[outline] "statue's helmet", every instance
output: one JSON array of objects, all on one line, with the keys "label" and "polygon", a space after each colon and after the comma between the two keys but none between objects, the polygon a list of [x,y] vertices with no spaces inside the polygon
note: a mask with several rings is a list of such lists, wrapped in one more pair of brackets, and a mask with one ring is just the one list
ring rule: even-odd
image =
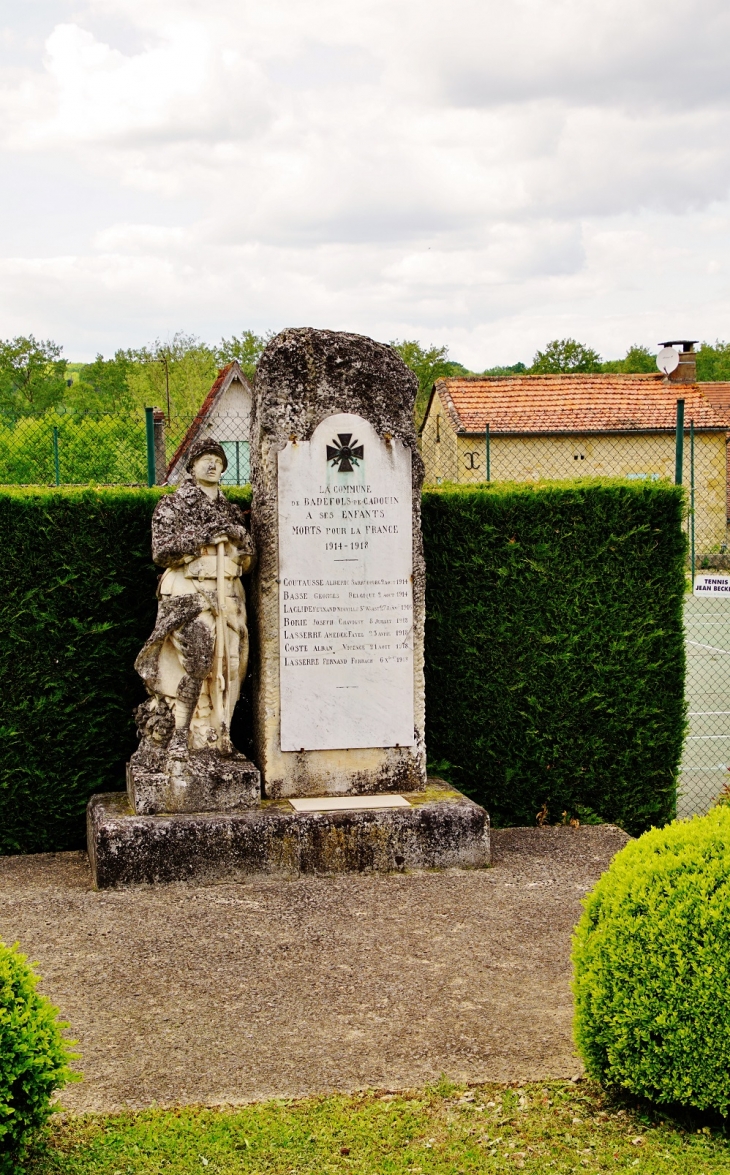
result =
[{"label": "statue's helmet", "polygon": [[188,454],[185,465],[186,471],[190,473],[194,464],[200,457],[210,453],[219,457],[222,460],[224,472],[227,469],[228,463],[226,455],[222,445],[211,437],[198,439],[194,442]]}]

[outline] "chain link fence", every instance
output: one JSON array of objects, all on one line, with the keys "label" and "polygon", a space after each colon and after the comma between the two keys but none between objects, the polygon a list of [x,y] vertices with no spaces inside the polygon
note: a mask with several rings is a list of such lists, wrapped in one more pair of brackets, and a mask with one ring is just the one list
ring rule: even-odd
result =
[{"label": "chain link fence", "polygon": [[730,554],[728,550],[729,493],[728,428],[705,413],[702,419],[694,420],[695,400],[688,396],[686,407],[681,388],[671,395],[671,419],[656,428],[631,427],[579,432],[575,429],[576,406],[550,407],[545,431],[540,431],[540,405],[535,406],[531,431],[511,431],[503,416],[497,428],[487,418],[475,419],[480,408],[476,388],[466,389],[462,402],[447,394],[432,401],[420,434],[427,485],[567,480],[585,477],[617,477],[632,480],[665,480],[682,482],[687,490],[686,530],[688,539],[687,588],[685,599],[687,732],[679,781],[678,814],[683,817],[706,812],[726,786],[730,789]]},{"label": "chain link fence", "polygon": [[249,417],[229,412],[195,416],[167,418],[163,412],[151,408],[141,412],[122,415],[52,411],[36,417],[0,418],[0,485],[152,485],[179,481],[183,474],[187,452],[195,436],[212,435],[223,445],[229,463],[222,483],[244,485],[250,481]]}]

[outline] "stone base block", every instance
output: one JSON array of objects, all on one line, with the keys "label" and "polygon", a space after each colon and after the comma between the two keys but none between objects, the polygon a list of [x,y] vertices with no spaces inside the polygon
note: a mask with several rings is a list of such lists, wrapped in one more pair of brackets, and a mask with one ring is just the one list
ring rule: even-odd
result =
[{"label": "stone base block", "polygon": [[236,752],[228,756],[223,756],[214,751],[192,751],[179,761],[158,757],[137,751],[127,766],[127,792],[133,811],[138,815],[154,815],[162,813],[195,813],[217,811],[226,813],[250,808],[258,805],[261,798],[260,773],[254,764],[244,756]]},{"label": "stone base block", "polygon": [[87,811],[88,850],[96,888],[146,883],[161,883],[184,880],[205,881],[242,879],[254,873],[287,876],[357,872],[383,872],[452,867],[479,868],[490,864],[489,818],[485,810],[440,781],[430,780],[426,791],[406,794],[410,807],[354,811],[296,812],[286,800],[264,800],[258,808],[232,813],[213,812],[151,816],[135,815],[124,792],[93,795]]}]

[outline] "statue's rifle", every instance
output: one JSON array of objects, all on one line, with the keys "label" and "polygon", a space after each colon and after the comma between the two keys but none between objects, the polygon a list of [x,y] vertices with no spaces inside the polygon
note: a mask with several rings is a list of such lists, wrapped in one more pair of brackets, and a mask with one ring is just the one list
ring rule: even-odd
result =
[{"label": "statue's rifle", "polygon": [[[230,724],[229,704],[230,694],[228,651],[226,638],[225,595],[225,552],[226,540],[222,539],[216,546],[217,599],[218,607],[216,621],[216,677],[218,686],[223,702],[222,709],[226,727],[226,735]],[[225,674],[224,671],[224,656],[225,658]]]}]

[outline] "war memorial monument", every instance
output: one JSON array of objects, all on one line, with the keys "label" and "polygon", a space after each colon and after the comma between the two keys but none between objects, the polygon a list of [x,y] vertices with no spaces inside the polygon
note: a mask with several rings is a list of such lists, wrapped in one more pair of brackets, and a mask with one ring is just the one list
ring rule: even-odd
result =
[{"label": "war memorial monument", "polygon": [[[88,846],[96,886],[237,877],[255,873],[286,874],[481,866],[489,864],[489,820],[482,808],[426,772],[424,669],[425,574],[420,525],[422,466],[412,418],[416,379],[392,349],[359,335],[291,328],[270,341],[261,359],[253,393],[251,534],[242,513],[218,487],[227,457],[214,437],[198,439],[187,457],[184,481],[156,505],[152,525],[152,556],[160,570],[157,623],[135,662],[149,695],[136,714],[140,743],[127,768],[127,791],[93,796],[88,807]],[[249,660],[249,629],[252,634],[254,763],[231,745],[230,724]]]}]

